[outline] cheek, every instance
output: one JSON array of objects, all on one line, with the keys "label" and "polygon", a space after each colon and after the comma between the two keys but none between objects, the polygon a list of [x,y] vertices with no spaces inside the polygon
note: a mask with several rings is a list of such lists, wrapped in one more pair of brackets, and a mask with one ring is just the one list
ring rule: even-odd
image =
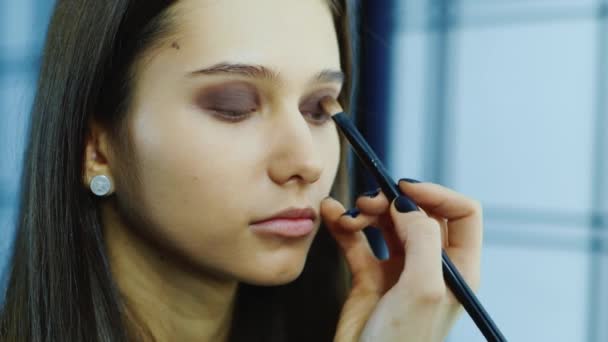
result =
[{"label": "cheek", "polygon": [[[276,186],[268,178],[267,172],[269,149],[268,143],[269,131],[261,128],[253,121],[249,124],[235,125],[219,124],[212,119],[189,113],[177,113],[171,117],[163,116],[134,118],[132,126],[132,135],[136,154],[141,187],[133,199],[137,202],[137,213],[146,219],[148,226],[143,227],[148,234],[172,252],[205,269],[248,279],[269,279],[290,270],[301,270],[311,240],[294,246],[271,245],[265,240],[257,240],[246,228],[251,218],[251,211],[258,207],[260,212],[269,211],[268,204],[276,204]],[[323,164],[323,173],[320,180],[311,186],[309,195],[313,203],[328,194],[334,181],[340,158],[340,144],[335,127],[331,124],[310,129],[315,143],[314,147]],[[265,271],[260,273],[260,265],[265,265]]]},{"label": "cheek", "polygon": [[161,239],[175,250],[189,258],[213,260],[221,257],[221,251],[228,247],[247,220],[238,208],[239,204],[237,195],[243,191],[251,177],[248,173],[255,169],[254,161],[256,156],[252,154],[252,147],[243,144],[240,139],[234,139],[234,134],[227,134],[224,129],[215,125],[199,115],[185,114],[170,117],[148,117],[134,120],[132,127],[132,135],[136,151],[141,187],[137,196],[140,201],[141,215],[151,222],[154,235]]},{"label": "cheek", "polygon": [[317,133],[315,137],[316,145],[322,158],[324,165],[324,170],[321,181],[322,181],[322,192],[328,193],[334,181],[340,162],[340,143],[338,133],[334,125],[330,124],[323,128],[323,130]]},{"label": "cheek", "polygon": [[[255,162],[259,157],[255,146],[239,138],[239,129],[218,123],[211,118],[198,112],[186,111],[172,115],[150,115],[134,121],[132,131],[141,169],[144,191],[164,192],[178,195],[185,201],[197,199],[192,197],[203,197],[198,199],[204,201],[197,204],[201,206],[208,204],[208,200],[219,201],[224,199],[218,197],[226,193],[230,194],[246,181],[248,172],[255,168]],[[154,196],[145,196],[149,199]]]}]

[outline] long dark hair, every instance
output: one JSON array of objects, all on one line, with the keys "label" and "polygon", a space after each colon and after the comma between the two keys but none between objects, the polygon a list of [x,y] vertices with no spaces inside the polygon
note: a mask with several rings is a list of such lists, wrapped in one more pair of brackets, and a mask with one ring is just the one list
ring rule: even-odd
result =
[{"label": "long dark hair", "polygon": [[[95,199],[82,185],[84,145],[90,122],[93,118],[107,125],[120,141],[127,141],[124,118],[129,106],[135,66],[139,57],[169,39],[172,33],[171,0],[58,0],[48,30],[30,124],[28,142],[22,176],[16,239],[14,244],[6,296],[0,315],[0,339],[12,341],[124,341],[139,339],[134,332],[134,322],[112,278],[104,244],[99,208]],[[345,289],[344,267],[335,244],[322,228],[314,243],[302,276],[289,285],[267,288],[244,285],[240,287],[230,340],[285,340],[328,341],[332,339]],[[348,74],[341,102],[345,107],[349,103],[351,66],[347,8],[344,0],[331,0],[341,53],[343,70]],[[333,189],[334,195],[348,202],[345,156],[343,152],[341,167]]]}]

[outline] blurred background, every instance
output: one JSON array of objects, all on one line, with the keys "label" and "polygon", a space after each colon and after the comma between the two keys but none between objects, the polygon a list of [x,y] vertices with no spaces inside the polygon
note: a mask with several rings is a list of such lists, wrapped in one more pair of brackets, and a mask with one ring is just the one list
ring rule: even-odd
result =
[{"label": "blurred background", "polygon": [[[606,230],[608,223],[608,167],[606,153],[608,146],[608,103],[605,96],[608,90],[608,0],[369,0],[361,2],[356,17],[360,34],[357,90],[361,95],[355,106],[358,124],[397,178],[406,177],[441,183],[482,201],[485,211],[485,230],[480,299],[510,341],[608,341],[608,260]],[[54,0],[0,0],[0,281],[5,282],[6,262],[14,234],[14,216],[23,143],[47,24]],[[465,314],[447,341],[481,341],[485,340]],[[368,190],[371,185],[355,163],[356,191]]]}]

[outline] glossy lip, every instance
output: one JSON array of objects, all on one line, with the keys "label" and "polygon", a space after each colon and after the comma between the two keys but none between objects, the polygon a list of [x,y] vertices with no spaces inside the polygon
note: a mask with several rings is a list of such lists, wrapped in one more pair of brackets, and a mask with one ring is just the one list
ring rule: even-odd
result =
[{"label": "glossy lip", "polygon": [[312,233],[314,229],[314,222],[317,218],[317,214],[312,208],[308,207],[309,208],[289,208],[281,211],[269,217],[252,222],[250,227],[254,232],[279,236],[288,238],[301,237],[306,236]]},{"label": "glossy lip", "polygon": [[305,219],[316,220],[317,216],[315,212],[311,207],[305,208],[295,208],[291,207],[281,211],[269,217],[253,222],[251,224],[258,224],[263,222],[268,221],[279,219]]}]

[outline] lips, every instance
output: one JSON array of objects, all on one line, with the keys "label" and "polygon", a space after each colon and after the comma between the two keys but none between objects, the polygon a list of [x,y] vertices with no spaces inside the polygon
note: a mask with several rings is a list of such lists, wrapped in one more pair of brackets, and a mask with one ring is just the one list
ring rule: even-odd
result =
[{"label": "lips", "polygon": [[269,221],[277,219],[309,219],[314,221],[317,215],[313,209],[309,207],[310,208],[289,208],[279,212],[269,217],[253,222],[253,224],[257,224],[262,222]]},{"label": "lips", "polygon": [[262,234],[267,234],[290,238],[301,237],[311,234],[314,229],[314,222],[318,216],[313,209],[309,207],[310,208],[289,208],[281,211],[273,215],[251,223],[250,227],[254,232]]}]

